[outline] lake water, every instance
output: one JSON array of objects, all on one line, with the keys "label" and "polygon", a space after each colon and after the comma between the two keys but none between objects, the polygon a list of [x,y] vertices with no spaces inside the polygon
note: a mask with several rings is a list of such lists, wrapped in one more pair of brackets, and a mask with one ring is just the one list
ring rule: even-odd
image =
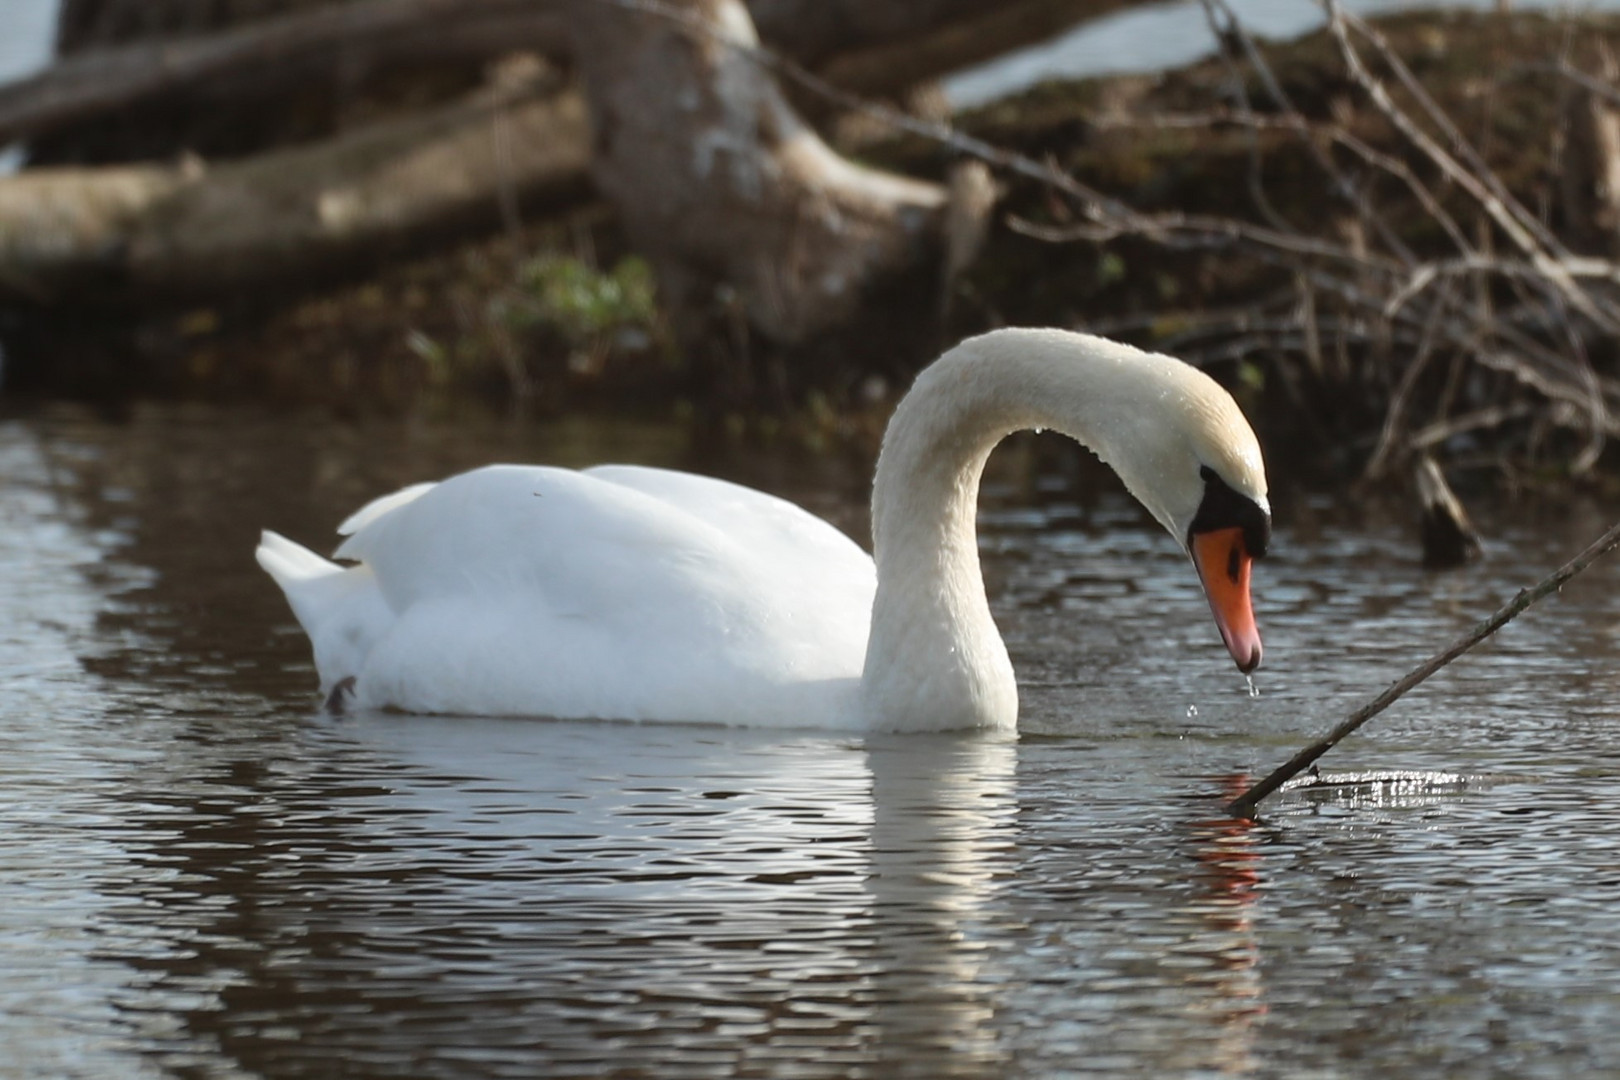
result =
[{"label": "lake water", "polygon": [[1023,685],[1025,735],[1016,742],[964,736],[858,738],[675,726],[320,715],[304,641],[250,552],[262,524],[316,543],[359,501],[398,485],[492,459],[578,463],[609,458],[698,467],[787,493],[861,534],[864,464],[749,449],[698,449],[679,431],[621,426],[293,422],[254,415],[169,407],[109,420],[53,408],[0,426],[0,1077],[128,1077],[1570,1077],[1620,1074],[1620,559],[1596,567],[1328,755],[1324,767],[1464,774],[1465,782],[1280,796],[1256,825],[1223,819],[1220,801],[1602,531],[1600,513],[1523,505],[1479,510],[1492,539],[1483,563],[1448,575],[1421,571],[1406,524],[1312,493],[1279,490],[1276,554],[1256,574],[1268,658],[1253,699],[1221,649],[1189,567],[1168,538],[1055,438],[1024,439],[993,460],[983,520],[987,573]]}]

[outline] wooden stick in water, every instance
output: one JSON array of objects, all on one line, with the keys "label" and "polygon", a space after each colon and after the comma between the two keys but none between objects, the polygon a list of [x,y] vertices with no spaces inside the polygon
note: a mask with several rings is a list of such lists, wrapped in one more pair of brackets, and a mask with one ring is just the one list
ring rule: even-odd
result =
[{"label": "wooden stick in water", "polygon": [[1252,818],[1257,804],[1362,725],[1430,676],[1484,640],[1521,613],[1583,571],[1599,557],[1620,545],[1620,524],[1616,524],[1577,556],[1533,587],[1522,590],[1507,604],[1473,630],[1411,671],[1353,714],[1324,737],[1308,745],[1288,761],[1227,805],[1227,812],[1238,818]]}]

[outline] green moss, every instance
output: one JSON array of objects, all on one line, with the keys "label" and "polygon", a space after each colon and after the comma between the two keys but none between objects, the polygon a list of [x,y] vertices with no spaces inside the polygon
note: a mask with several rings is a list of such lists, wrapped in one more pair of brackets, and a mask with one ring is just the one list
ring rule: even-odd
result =
[{"label": "green moss", "polygon": [[505,315],[511,330],[548,329],[576,347],[588,347],[606,337],[630,330],[650,334],[658,318],[653,271],[643,258],[628,256],[604,273],[574,257],[549,252],[531,260],[518,271],[520,294],[507,308]]}]

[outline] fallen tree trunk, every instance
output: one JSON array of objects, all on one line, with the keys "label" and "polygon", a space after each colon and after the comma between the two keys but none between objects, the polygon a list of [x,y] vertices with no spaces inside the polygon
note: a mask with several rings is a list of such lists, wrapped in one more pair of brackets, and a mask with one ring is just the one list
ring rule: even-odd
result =
[{"label": "fallen tree trunk", "polygon": [[1130,5],[1134,0],[964,0],[908,0],[878,4],[869,0],[750,0],[749,7],[765,45],[791,58],[840,88],[863,94],[887,95],[991,59],[1016,48],[1044,41],[1069,28]]},{"label": "fallen tree trunk", "polygon": [[32,77],[0,87],[0,144],[48,133],[165,95],[213,92],[261,99],[340,66],[347,68],[408,64],[426,59],[482,59],[521,49],[560,53],[563,39],[555,4],[530,0],[360,0],[248,23],[215,33],[86,50],[65,58]]},{"label": "fallen tree trunk", "polygon": [[[733,287],[747,321],[772,341],[800,342],[849,317],[874,285],[938,260],[945,198],[942,188],[854,167],[833,153],[797,116],[769,75],[745,49],[683,29],[671,13],[747,25],[745,9],[730,0],[639,13],[611,0],[571,0],[573,37],[552,40],[561,0],[460,0],[455,20],[466,43],[505,20],[525,19],[526,42],[579,50],[602,132],[595,179],[623,213],[635,244],[654,259],[676,311],[712,311],[717,289]],[[0,295],[42,306],[73,302],[190,302],[255,283],[300,281],[364,268],[364,261],[462,225],[493,223],[505,193],[534,201],[587,192],[591,142],[581,100],[565,95],[550,101],[452,107],[312,145],[222,165],[36,170],[0,182]],[[115,100],[108,87],[162,87],[161,71],[185,83],[234,64],[272,64],[302,49],[301,65],[362,27],[374,31],[373,47],[428,49],[417,20],[446,12],[449,0],[362,0],[339,7],[289,15],[178,45],[137,45],[99,88],[86,61],[107,51],[88,52],[56,69],[56,79],[81,71],[78,95],[64,94],[61,114]],[[1094,10],[1100,0],[1024,0],[982,17],[961,0],[931,0],[912,14],[958,28],[990,18]],[[906,18],[890,4],[857,8],[858,40],[898,49]],[[799,44],[811,57],[826,58],[807,10],[787,0],[755,1],[784,22],[806,18]],[[0,125],[10,100],[0,90]]]},{"label": "fallen tree trunk", "polygon": [[[297,281],[358,268],[367,259],[458,226],[493,223],[505,195],[549,200],[590,190],[591,139],[581,98],[566,91],[551,101],[453,106],[427,116],[390,122],[321,143],[219,165],[30,170],[0,182],[0,295],[42,306],[73,302],[188,301],[255,283]],[[624,212],[635,242],[657,261],[677,310],[705,307],[720,282],[737,287],[749,321],[773,340],[798,341],[848,315],[870,281],[919,264],[938,247],[941,188],[857,168],[838,157],[796,116],[768,75],[748,54],[720,41],[691,39],[672,20],[590,0],[577,8],[596,111],[606,132],[596,178]],[[613,37],[632,25],[687,46],[677,71],[655,47],[636,49]],[[704,147],[724,147],[723,185],[693,171]],[[672,86],[686,86],[706,104],[695,113],[677,103]],[[445,0],[385,0],[419,12],[431,11]]]},{"label": "fallen tree trunk", "polygon": [[423,116],[378,125],[316,146],[283,150],[211,169],[194,162],[177,166],[31,170],[0,183],[0,296],[44,306],[79,300],[118,301],[214,297],[267,281],[305,281],[341,272],[449,231],[498,223],[503,188],[509,205],[578,199],[585,193],[589,138],[584,106],[574,94],[538,99],[531,94],[455,105]]},{"label": "fallen tree trunk", "polygon": [[[62,58],[41,73],[0,87],[0,145],[55,132],[168,96],[202,95],[226,108],[232,99],[264,100],[313,78],[352,79],[356,71],[447,61],[475,63],[520,49],[557,57],[566,53],[565,23],[575,8],[604,0],[359,0],[258,20],[214,33],[88,49]],[[1069,26],[1125,5],[1130,0],[1016,0],[986,7],[981,0],[928,0],[924,2],[853,0],[755,0],[751,6],[763,40],[774,49],[847,89],[864,93],[891,93],[1049,36]]]},{"label": "fallen tree trunk", "polygon": [[755,44],[752,25],[740,0],[629,1],[623,5],[591,3],[578,7],[571,28],[597,137],[592,170],[599,190],[617,205],[634,245],[655,263],[666,298],[678,315],[697,320],[727,303],[720,290],[734,294],[749,324],[774,342],[793,344],[850,319],[880,284],[937,258],[945,198],[941,187],[857,167],[833,153],[793,111],[772,79],[744,50]]}]

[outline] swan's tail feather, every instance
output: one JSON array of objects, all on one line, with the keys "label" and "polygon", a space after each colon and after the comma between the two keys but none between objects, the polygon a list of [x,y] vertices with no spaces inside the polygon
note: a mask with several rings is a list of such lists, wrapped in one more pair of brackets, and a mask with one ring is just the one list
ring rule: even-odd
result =
[{"label": "swan's tail feather", "polygon": [[255,554],[260,566],[279,584],[302,627],[314,640],[333,602],[349,591],[343,579],[343,568],[318,555],[307,548],[272,531],[264,530]]},{"label": "swan's tail feather", "polygon": [[257,562],[285,591],[298,583],[341,571],[340,567],[314,553],[307,548],[270,530],[264,530],[255,553]]},{"label": "swan's tail feather", "polygon": [[282,588],[295,617],[311,640],[324,694],[340,681],[356,675],[374,643],[389,623],[389,612],[367,567],[342,567],[267,529],[255,553],[258,563]]}]

